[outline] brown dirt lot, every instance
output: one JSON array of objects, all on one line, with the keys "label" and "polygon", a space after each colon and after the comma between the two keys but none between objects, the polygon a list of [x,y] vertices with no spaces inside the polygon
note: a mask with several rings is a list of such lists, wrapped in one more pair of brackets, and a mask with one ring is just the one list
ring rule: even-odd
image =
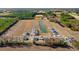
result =
[{"label": "brown dirt lot", "polygon": [[[34,24],[32,20],[21,20],[16,24],[14,25],[16,26],[14,26],[7,31],[3,36],[8,37],[17,36],[19,36],[24,35],[22,34],[28,31],[31,31],[33,24],[37,27],[39,28],[38,25],[39,27],[38,21],[34,21]],[[32,46],[30,47],[20,47],[22,48],[16,47],[18,48],[6,47],[0,48],[0,51],[76,51],[76,49],[69,48],[71,49],[66,48],[62,48],[60,47],[56,48],[52,48],[44,46]],[[67,31],[65,31],[67,30],[61,27],[57,24],[53,23],[52,26],[53,27],[57,29],[58,29],[59,33],[61,33],[62,36],[62,34],[67,36],[71,34]],[[47,22],[47,24],[48,24],[48,23]],[[46,26],[47,26],[47,25],[46,24]]]},{"label": "brown dirt lot", "polygon": [[51,23],[54,29],[55,28],[59,33],[59,34],[65,37],[73,37],[77,39],[79,42],[79,32],[73,31],[66,27],[64,27],[64,28],[59,25],[59,24],[52,22]]},{"label": "brown dirt lot", "polygon": [[54,48],[43,46],[33,46],[29,47],[24,47],[18,48],[20,47],[15,48],[9,47],[0,48],[0,51],[78,51],[76,49],[70,48],[65,48],[57,47],[59,48]]},{"label": "brown dirt lot", "polygon": [[2,35],[6,37],[18,36],[22,36],[24,32],[31,31],[32,25],[32,20],[21,20],[11,28],[4,34]]}]

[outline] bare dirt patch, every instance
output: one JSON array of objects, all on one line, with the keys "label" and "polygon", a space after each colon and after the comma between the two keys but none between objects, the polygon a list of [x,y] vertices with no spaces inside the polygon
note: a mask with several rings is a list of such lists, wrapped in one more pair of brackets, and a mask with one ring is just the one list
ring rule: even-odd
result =
[{"label": "bare dirt patch", "polygon": [[76,51],[76,49],[70,48],[64,48],[58,47],[60,48],[54,48],[43,46],[32,46],[28,47],[20,47],[22,48],[16,47],[18,48],[6,47],[0,48],[0,51]]},{"label": "bare dirt patch", "polygon": [[4,34],[2,35],[6,37],[18,36],[22,36],[23,34],[24,33],[28,31],[31,31],[32,25],[32,20],[20,20],[18,23],[11,28]]}]

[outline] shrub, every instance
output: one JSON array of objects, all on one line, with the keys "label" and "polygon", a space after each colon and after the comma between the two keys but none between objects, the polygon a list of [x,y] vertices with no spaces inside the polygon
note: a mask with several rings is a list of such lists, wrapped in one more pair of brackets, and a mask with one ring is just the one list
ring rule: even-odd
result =
[{"label": "shrub", "polygon": [[60,40],[56,38],[53,38],[46,40],[47,45],[49,46],[53,46],[53,45],[61,43],[60,42]]},{"label": "shrub", "polygon": [[32,46],[34,44],[30,41],[23,41],[23,45]]},{"label": "shrub", "polygon": [[2,47],[6,46],[7,41],[3,39],[0,39],[0,47]]},{"label": "shrub", "polygon": [[59,44],[62,46],[68,46],[68,43],[63,40],[62,41],[61,39]]},{"label": "shrub", "polygon": [[75,46],[78,50],[79,48],[79,41],[77,41],[72,44]]}]

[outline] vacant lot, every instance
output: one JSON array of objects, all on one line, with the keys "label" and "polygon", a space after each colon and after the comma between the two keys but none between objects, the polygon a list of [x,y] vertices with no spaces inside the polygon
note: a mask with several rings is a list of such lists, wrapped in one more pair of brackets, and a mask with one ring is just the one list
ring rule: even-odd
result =
[{"label": "vacant lot", "polygon": [[[7,31],[3,36],[8,37],[18,36],[22,36],[25,32],[30,32],[32,29],[33,25],[38,28],[39,28],[39,21],[31,20],[21,20],[16,24],[14,25],[16,26],[14,26]],[[73,48],[74,49],[70,48],[71,49],[67,48],[61,48],[63,47],[53,48],[45,46],[36,46],[34,45],[30,47],[24,46],[26,47],[22,47],[18,48],[20,47],[15,48],[11,47],[6,47],[0,48],[0,51],[74,51],[77,49]],[[45,21],[45,24],[47,27],[50,26],[49,28],[53,28],[52,27],[56,29],[57,29],[57,30],[61,35],[66,36],[71,36],[70,32],[64,28],[63,28],[59,25],[55,23],[52,23],[52,25],[47,25],[51,22]]]},{"label": "vacant lot", "polygon": [[31,31],[32,25],[32,20],[20,20],[18,23],[11,28],[4,34],[3,35],[3,36],[8,37],[18,36],[22,36],[23,34],[24,33],[28,31],[28,32]]},{"label": "vacant lot", "polygon": [[70,36],[71,37],[75,37],[79,42],[79,31],[73,31],[70,29],[66,27],[61,27],[59,24],[52,22],[51,23],[54,29],[55,28],[60,34],[61,35],[65,37],[69,37]]}]

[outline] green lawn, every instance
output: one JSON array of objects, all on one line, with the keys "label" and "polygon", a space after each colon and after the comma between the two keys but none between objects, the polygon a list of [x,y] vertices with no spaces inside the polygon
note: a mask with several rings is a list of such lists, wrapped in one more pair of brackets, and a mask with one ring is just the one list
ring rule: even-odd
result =
[{"label": "green lawn", "polygon": [[12,23],[16,21],[16,18],[0,18],[0,32],[1,32],[11,25]]}]

